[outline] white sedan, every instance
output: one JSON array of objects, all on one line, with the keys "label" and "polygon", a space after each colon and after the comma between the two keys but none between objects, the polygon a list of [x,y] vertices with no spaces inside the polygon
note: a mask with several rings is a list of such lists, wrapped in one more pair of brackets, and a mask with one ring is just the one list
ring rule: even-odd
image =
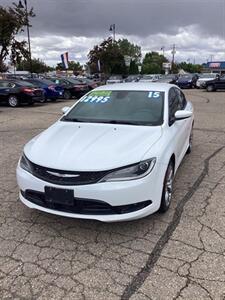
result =
[{"label": "white sedan", "polygon": [[63,108],[64,114],[56,123],[26,144],[17,168],[17,178],[20,191],[20,200],[29,207],[53,214],[75,218],[92,219],[108,222],[132,220],[144,217],[157,211],[165,212],[169,208],[171,201],[174,176],[185,154],[191,151],[192,143],[192,130],[194,121],[192,104],[185,97],[181,90],[176,85],[157,83],[124,83],[99,87],[88,93],[70,108]]}]

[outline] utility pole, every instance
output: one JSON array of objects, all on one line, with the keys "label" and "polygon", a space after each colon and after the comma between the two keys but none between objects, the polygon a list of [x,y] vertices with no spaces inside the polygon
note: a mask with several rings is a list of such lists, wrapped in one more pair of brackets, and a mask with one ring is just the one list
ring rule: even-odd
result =
[{"label": "utility pole", "polygon": [[[30,69],[31,77],[33,77],[32,72],[33,66],[32,68],[32,63],[31,48],[30,37],[29,24],[28,11],[27,4],[27,0],[23,0],[25,5],[26,19],[27,31],[28,43],[29,53],[29,57]],[[21,8],[24,8],[24,6],[21,1],[21,0],[19,2],[19,6],[17,7]]]},{"label": "utility pole", "polygon": [[113,33],[113,41],[115,42],[116,26],[117,25],[113,24],[111,25],[110,26],[109,32],[110,31],[114,32]]},{"label": "utility pole", "polygon": [[172,55],[172,72],[173,72],[175,57],[176,50],[176,46],[177,45],[173,44],[172,53],[171,51]]}]

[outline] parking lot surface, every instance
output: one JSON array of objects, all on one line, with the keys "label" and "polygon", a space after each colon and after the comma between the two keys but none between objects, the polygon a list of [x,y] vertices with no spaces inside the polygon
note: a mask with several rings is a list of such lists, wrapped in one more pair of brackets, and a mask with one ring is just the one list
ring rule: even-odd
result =
[{"label": "parking lot surface", "polygon": [[66,105],[71,105],[73,100],[13,109],[1,106],[0,113],[0,299],[7,299],[141,299],[225,299],[225,196],[225,92],[207,93],[200,90],[186,90],[185,95],[193,102],[195,110],[194,143],[193,152],[186,156],[176,175],[172,206],[166,214],[155,214],[143,219],[131,222],[106,224],[94,221],[78,220],[55,216],[29,209],[18,200],[18,191],[15,175],[15,169],[25,143],[53,123],[61,114],[61,108]]}]

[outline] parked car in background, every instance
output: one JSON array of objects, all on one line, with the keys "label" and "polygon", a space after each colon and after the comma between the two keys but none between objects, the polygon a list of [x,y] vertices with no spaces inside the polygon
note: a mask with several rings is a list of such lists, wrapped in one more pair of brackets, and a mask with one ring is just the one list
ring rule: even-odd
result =
[{"label": "parked car in background", "polygon": [[160,77],[158,76],[160,75],[150,74],[148,75],[143,75],[142,78],[138,81],[141,82],[154,82],[158,81]]},{"label": "parked car in background", "polygon": [[89,91],[88,85],[87,84],[82,82],[75,78],[50,78],[51,81],[60,86],[63,90],[63,98],[68,100],[69,99],[73,97],[79,98]]},{"label": "parked car in background", "polygon": [[206,83],[207,82],[211,80],[213,80],[217,77],[218,77],[219,74],[215,73],[206,73],[204,74],[199,74],[199,77],[196,83],[196,87],[199,88],[204,88]]},{"label": "parked car in background", "polygon": [[64,91],[62,87],[53,83],[52,81],[45,79],[34,78],[30,78],[25,80],[45,90],[45,101],[47,101],[47,99],[54,101],[59,98],[63,96]]},{"label": "parked car in background", "polygon": [[95,81],[84,77],[82,78],[76,78],[78,81],[82,83],[87,85],[88,87],[88,89],[89,91],[93,89],[98,87],[100,84],[100,82]]},{"label": "parked car in background", "polygon": [[120,75],[114,75],[110,76],[108,80],[107,79],[106,84],[110,84],[121,83],[123,82],[123,77]]},{"label": "parked car in background", "polygon": [[123,81],[128,82],[138,82],[140,80],[141,76],[140,74],[136,75],[130,75]]},{"label": "parked car in background", "polygon": [[6,102],[11,107],[16,107],[24,103],[31,105],[35,102],[44,102],[45,97],[44,90],[36,87],[32,84],[28,82],[16,80],[0,80],[0,102]]},{"label": "parked car in background", "polygon": [[194,74],[195,75],[191,74],[184,74],[186,75],[181,75],[176,82],[177,83],[175,84],[181,88],[192,88],[196,87],[196,83],[198,78],[198,75]]},{"label": "parked car in background", "polygon": [[158,82],[165,83],[175,84],[179,77],[177,74],[169,74],[167,75],[162,75],[162,76],[158,81]]},{"label": "parked car in background", "polygon": [[192,105],[178,87],[169,84],[149,83],[125,83],[113,85],[102,86],[90,92],[78,101],[71,107],[63,107],[64,114],[60,120],[26,144],[24,148],[24,152],[17,167],[17,177],[20,193],[20,200],[29,207],[45,212],[68,217],[99,220],[107,222],[126,221],[142,218],[157,211],[165,212],[169,209],[172,198],[174,176],[186,153],[190,153],[192,148],[192,131],[194,119]]},{"label": "parked car in background", "polygon": [[221,76],[218,76],[218,74],[214,80],[207,81],[204,86],[208,92],[210,92],[220,90],[225,90],[225,75]]}]

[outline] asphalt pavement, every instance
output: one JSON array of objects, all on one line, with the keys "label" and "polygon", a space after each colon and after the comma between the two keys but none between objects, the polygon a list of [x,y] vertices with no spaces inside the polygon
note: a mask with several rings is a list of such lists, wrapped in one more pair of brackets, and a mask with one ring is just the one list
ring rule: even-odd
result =
[{"label": "asphalt pavement", "polygon": [[194,143],[192,154],[186,156],[176,175],[172,206],[166,214],[157,213],[146,218],[132,222],[107,224],[94,221],[79,220],[59,217],[29,209],[19,201],[15,173],[16,166],[24,144],[52,124],[61,114],[61,107],[72,104],[73,100],[13,109],[0,105],[0,299],[107,299],[191,299],[195,300],[208,299],[225,299],[225,141],[225,92],[208,93],[201,90],[186,90],[185,95],[193,102],[195,110]]}]

